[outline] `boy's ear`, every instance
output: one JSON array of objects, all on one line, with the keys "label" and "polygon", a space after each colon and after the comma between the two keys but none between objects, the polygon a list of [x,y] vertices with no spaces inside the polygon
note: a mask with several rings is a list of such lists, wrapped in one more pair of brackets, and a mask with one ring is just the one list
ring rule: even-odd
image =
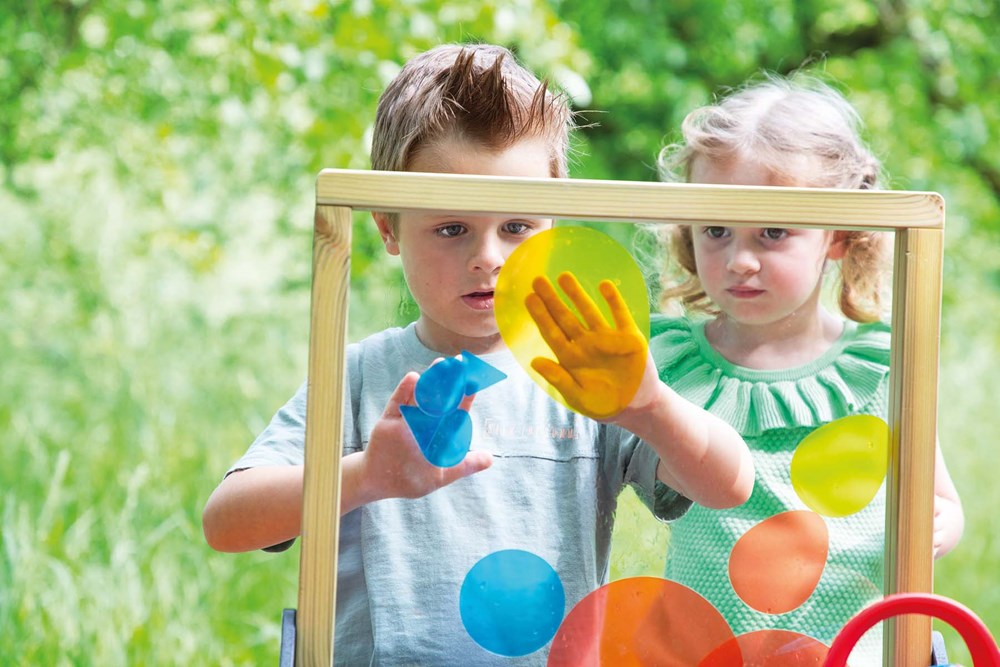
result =
[{"label": "boy's ear", "polygon": [[378,229],[386,250],[391,255],[399,255],[399,245],[391,225],[387,214],[379,212],[372,212],[372,216]]},{"label": "boy's ear", "polygon": [[827,253],[827,259],[838,260],[843,258],[846,253],[846,232],[842,230],[833,231],[833,237]]}]

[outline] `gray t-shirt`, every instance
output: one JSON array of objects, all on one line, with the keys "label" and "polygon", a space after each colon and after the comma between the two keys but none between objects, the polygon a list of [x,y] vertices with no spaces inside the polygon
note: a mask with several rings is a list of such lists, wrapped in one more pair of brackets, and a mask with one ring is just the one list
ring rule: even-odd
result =
[{"label": "gray t-shirt", "polygon": [[[523,371],[508,351],[480,356],[483,360],[507,374],[508,378],[478,394],[470,411],[473,424],[472,449],[492,451],[492,467],[418,499],[388,499],[368,504],[343,516],[340,535],[335,660],[338,665],[545,665],[548,647],[518,659],[498,656],[479,646],[465,631],[459,612],[459,593],[466,574],[482,558],[499,550],[522,549],[542,557],[556,570],[565,588],[567,614],[578,601],[608,580],[611,533],[617,495],[629,483],[662,521],[680,517],[691,502],[654,479],[658,458],[652,448],[624,430],[580,416],[550,398]],[[362,451],[395,386],[408,371],[424,371],[439,354],[421,345],[412,326],[383,331],[347,348],[347,390],[344,419],[344,454]],[[230,471],[264,465],[302,465],[307,385],[302,386]]]}]

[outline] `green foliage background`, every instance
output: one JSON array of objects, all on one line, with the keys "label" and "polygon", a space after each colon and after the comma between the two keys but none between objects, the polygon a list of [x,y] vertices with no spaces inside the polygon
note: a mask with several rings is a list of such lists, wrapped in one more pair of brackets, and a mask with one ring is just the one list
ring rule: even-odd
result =
[{"label": "green foliage background", "polygon": [[[280,610],[296,604],[297,548],[285,555],[213,553],[201,537],[200,511],[217,480],[304,377],[307,351],[313,177],[321,167],[367,168],[367,136],[378,94],[406,58],[443,41],[485,40],[512,46],[525,63],[569,91],[594,126],[580,132],[574,177],[654,180],[654,157],[688,110],[764,68],[785,73],[803,65],[834,77],[858,107],[896,188],[940,191],[949,204],[942,348],[940,438],[966,506],[967,530],[961,545],[937,565],[936,589],[975,609],[994,630],[1000,627],[1000,545],[993,527],[1000,496],[991,465],[1000,419],[991,399],[1000,365],[1000,151],[998,0],[792,0],[561,1],[289,0],[267,2],[0,0],[0,442],[0,662],[13,665],[258,664],[277,661]],[[406,318],[399,268],[385,257],[370,224],[358,223],[352,269],[351,337]],[[615,574],[658,573],[664,540],[629,503],[617,534]],[[952,661],[969,660],[952,632],[947,634]]]}]

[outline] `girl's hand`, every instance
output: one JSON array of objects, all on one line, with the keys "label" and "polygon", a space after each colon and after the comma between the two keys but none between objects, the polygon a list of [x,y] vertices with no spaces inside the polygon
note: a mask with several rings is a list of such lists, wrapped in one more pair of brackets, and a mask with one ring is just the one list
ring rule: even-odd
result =
[{"label": "girl's hand", "polygon": [[[431,464],[421,451],[399,409],[400,405],[413,404],[415,388],[419,375],[412,371],[404,376],[390,398],[382,415],[373,428],[369,442],[362,455],[360,483],[367,502],[387,498],[419,498],[463,478],[486,469],[492,464],[492,455],[486,451],[471,451],[455,466],[443,468]],[[466,396],[458,408],[468,411],[475,396]]]},{"label": "girl's hand", "polygon": [[557,279],[560,286],[580,314],[580,319],[562,301],[550,281],[543,276],[535,279],[532,292],[527,297],[525,303],[543,338],[556,356],[558,362],[539,357],[532,361],[532,368],[561,393],[569,406],[578,412],[595,419],[606,420],[619,414],[633,401],[649,366],[647,341],[636,325],[620,293],[611,281],[602,281],[598,288],[609,306],[614,320],[614,327],[609,325],[602,314],[572,273],[564,272]]},{"label": "girl's hand", "polygon": [[948,498],[935,495],[934,500],[933,535],[933,555],[935,559],[941,557],[955,546],[961,534],[963,520],[961,507]]}]

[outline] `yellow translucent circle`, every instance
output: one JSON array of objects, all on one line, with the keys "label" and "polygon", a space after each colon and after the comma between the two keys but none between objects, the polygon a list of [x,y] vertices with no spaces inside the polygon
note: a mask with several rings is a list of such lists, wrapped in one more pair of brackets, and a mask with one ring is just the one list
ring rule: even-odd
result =
[{"label": "yellow translucent circle", "polygon": [[[531,361],[538,356],[556,360],[527,310],[525,300],[532,290],[532,282],[536,277],[545,276],[555,285],[559,274],[567,271],[573,273],[583,288],[601,311],[609,325],[615,326],[610,309],[598,290],[599,283],[606,279],[613,282],[624,300],[638,328],[648,341],[649,329],[649,305],[646,286],[641,271],[628,250],[608,235],[590,228],[575,226],[553,228],[533,236],[517,247],[507,259],[499,275],[495,291],[494,309],[500,334],[518,362],[545,391],[562,404],[567,404],[560,393],[531,368]],[[575,308],[562,296],[565,303],[576,313]]]},{"label": "yellow translucent circle", "polygon": [[791,480],[796,493],[809,508],[822,515],[830,517],[843,517],[861,510],[871,502],[881,486],[887,472],[889,428],[884,420],[870,415],[857,415],[838,419],[815,430],[800,442],[793,455],[791,463]]}]

